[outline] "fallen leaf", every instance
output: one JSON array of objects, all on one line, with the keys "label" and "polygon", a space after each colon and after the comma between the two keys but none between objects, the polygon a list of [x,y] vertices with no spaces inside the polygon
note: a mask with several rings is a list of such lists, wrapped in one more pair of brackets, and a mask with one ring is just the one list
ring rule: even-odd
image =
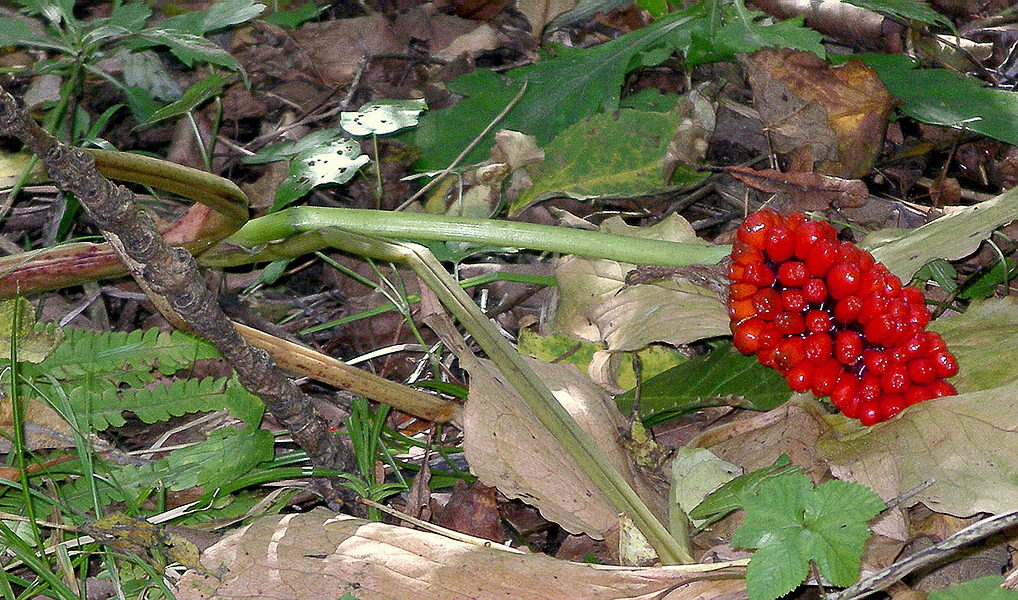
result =
[{"label": "fallen leaf", "polygon": [[[704,287],[685,282],[666,282],[626,286],[626,275],[637,266],[608,260],[587,259],[571,255],[561,258],[556,268],[561,298],[555,316],[555,331],[589,341],[606,342],[611,351],[640,349],[649,343],[661,341],[673,344],[682,344],[703,338],[730,334],[727,311],[718,295]],[[680,242],[700,242],[685,219],[670,217],[654,226],[645,228],[630,227],[614,217],[604,223],[603,230],[615,234]]]},{"label": "fallen leaf", "polygon": [[[495,486],[509,498],[518,498],[538,508],[544,517],[572,533],[584,533],[599,540],[617,526],[618,511],[551,434],[518,397],[491,362],[460,354],[461,365],[470,373],[471,389],[463,414],[464,452],[474,474],[487,485]],[[663,494],[651,487],[637,471],[622,442],[628,428],[612,399],[572,364],[550,364],[527,358],[533,369],[617,469],[661,520],[667,514]]]},{"label": "fallen leaf", "polygon": [[999,227],[1018,219],[1018,189],[1012,189],[990,200],[964,208],[950,209],[948,214],[914,230],[887,229],[872,233],[863,240],[861,245],[868,250],[894,274],[906,282],[924,265],[936,258],[955,260],[970,255]]},{"label": "fallen leaf", "polygon": [[868,173],[881,149],[888,118],[897,101],[886,89],[874,70],[855,58],[835,68],[815,54],[787,49],[765,49],[752,54],[743,60],[754,95],[754,103],[770,133],[775,149],[784,155],[806,145],[812,147],[818,173],[854,179]]},{"label": "fallen leaf", "polygon": [[214,576],[188,571],[178,583],[177,600],[339,598],[348,592],[360,600],[492,600],[510,598],[517,600],[650,600],[666,597],[670,600],[744,600],[746,594],[742,562],[650,568],[607,568],[558,560],[545,555],[516,553],[447,538],[440,535],[331,513],[324,508],[307,513],[265,517],[233,533],[203,552],[202,565]]},{"label": "fallen leaf", "polygon": [[794,209],[804,211],[823,211],[832,208],[860,207],[866,204],[869,196],[868,189],[863,181],[856,179],[846,179],[810,172],[795,172],[783,173],[772,169],[756,170],[746,167],[736,166],[725,169],[735,178],[758,190],[770,193],[784,193],[791,196],[790,202]]}]

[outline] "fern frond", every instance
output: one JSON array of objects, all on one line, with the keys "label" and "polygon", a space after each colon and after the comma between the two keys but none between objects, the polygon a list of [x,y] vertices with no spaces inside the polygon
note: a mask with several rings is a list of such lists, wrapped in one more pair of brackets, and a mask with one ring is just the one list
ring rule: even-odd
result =
[{"label": "fern frond", "polygon": [[205,340],[184,332],[161,332],[155,329],[127,332],[97,332],[66,328],[64,341],[43,361],[26,369],[25,376],[44,372],[62,381],[92,378],[103,378],[114,382],[140,386],[153,381],[154,377],[151,372],[156,369],[167,375],[192,365],[195,360],[219,356],[213,346]]},{"label": "fern frond", "polygon": [[93,427],[98,430],[122,426],[126,422],[122,413],[129,410],[145,423],[153,423],[189,413],[228,410],[237,417],[250,421],[252,411],[261,412],[262,404],[256,397],[248,393],[240,394],[236,392],[237,385],[231,386],[229,379],[211,378],[180,380],[167,385],[159,385],[149,388],[105,389],[97,395],[81,387],[72,390],[68,396],[71,404],[77,414],[84,416]]}]

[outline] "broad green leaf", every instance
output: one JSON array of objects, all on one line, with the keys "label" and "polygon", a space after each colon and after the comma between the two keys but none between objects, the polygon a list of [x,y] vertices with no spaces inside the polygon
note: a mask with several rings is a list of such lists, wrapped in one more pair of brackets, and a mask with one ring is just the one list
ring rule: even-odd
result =
[{"label": "broad green leaf", "polygon": [[34,34],[23,21],[16,19],[6,18],[0,20],[0,46],[31,46],[52,49],[67,53],[71,53],[72,49],[56,41],[41,37]]},{"label": "broad green leaf", "polygon": [[939,258],[931,261],[918,270],[913,276],[913,279],[918,281],[922,285],[931,280],[935,282],[948,294],[952,293],[957,289],[958,285],[956,281],[957,271],[951,263],[944,259]]},{"label": "broad green leaf", "polygon": [[345,183],[354,177],[361,166],[369,162],[369,157],[361,152],[359,144],[349,140],[340,140],[306,150],[302,152],[292,159],[287,178],[277,189],[275,201],[270,211],[275,212],[289,205],[303,196],[316,186],[332,183],[340,184]]},{"label": "broad green leaf", "polygon": [[[672,14],[649,26],[595,47],[580,51],[563,51],[561,56],[501,74],[482,69],[461,77],[447,84],[450,91],[467,97],[454,107],[425,113],[414,133],[415,144],[423,150],[422,159],[416,164],[420,170],[443,169],[509,104],[526,83],[526,91],[500,123],[498,127],[536,136],[540,145],[546,144],[564,128],[594,113],[617,109],[625,73],[633,67],[630,63],[641,53],[653,47],[664,46],[672,50],[688,46],[690,31],[702,10],[695,7]],[[466,163],[482,161],[491,144],[493,132],[466,159]]]},{"label": "broad green leaf", "polygon": [[771,18],[764,13],[747,9],[743,0],[735,0],[729,3],[711,3],[711,17],[705,18],[702,27],[694,30],[689,48],[686,54],[689,62],[693,64],[733,60],[737,54],[750,52],[769,47],[783,47],[792,48],[825,56],[826,52],[821,42],[823,37],[816,31],[805,27],[802,16],[771,24]]},{"label": "broad green leaf", "polygon": [[[681,133],[688,133],[687,138],[704,140],[710,132],[691,116],[691,103],[681,101],[672,111],[664,113],[622,109],[612,114],[597,114],[566,128],[545,147],[545,160],[532,170],[533,187],[523,191],[510,208],[510,214],[517,214],[531,204],[550,197],[563,196],[583,200],[599,196],[623,195],[631,196],[661,191],[671,186],[672,182],[664,180],[664,165],[670,142]],[[707,176],[685,166],[672,178],[678,185],[699,182]]]},{"label": "broad green leaf", "polygon": [[[670,468],[668,471],[670,487],[670,502],[678,507],[686,513],[703,502],[706,497],[741,474],[741,468],[719,458],[705,448],[695,448],[681,447],[676,450],[672,457]],[[693,526],[699,526],[704,519],[698,519],[693,521]]]},{"label": "broad green leaf", "polygon": [[879,13],[893,16],[905,20],[917,21],[932,25],[940,25],[953,30],[954,26],[945,16],[935,11],[924,0],[845,0],[846,3]]},{"label": "broad green leaf", "polygon": [[273,25],[295,29],[304,23],[313,19],[330,7],[326,5],[317,6],[312,2],[307,2],[299,7],[292,10],[276,10],[262,18]]},{"label": "broad green leaf", "polygon": [[151,45],[165,45],[182,62],[189,68],[198,62],[205,62],[222,66],[235,71],[240,71],[240,65],[230,54],[217,45],[198,35],[187,34],[174,30],[154,28],[143,31],[138,34],[138,39]]},{"label": "broad green leaf", "polygon": [[246,156],[241,160],[246,164],[259,164],[287,160],[301,153],[319,146],[323,146],[342,138],[343,132],[339,128],[316,130],[296,141],[288,141],[272,144],[261,149],[252,156]]},{"label": "broad green leaf", "polygon": [[1018,96],[1009,90],[988,88],[982,81],[943,69],[917,69],[914,60],[902,55],[855,55],[875,69],[889,91],[904,101],[901,111],[922,122],[973,131],[1014,145],[1018,144],[1018,128],[1013,127],[1018,118]]},{"label": "broad green leaf", "polygon": [[1018,591],[1007,589],[1000,587],[1004,582],[1004,576],[987,576],[952,586],[947,589],[931,592],[927,600],[1018,600]]},{"label": "broad green leaf", "polygon": [[998,260],[987,270],[981,271],[969,277],[962,286],[962,290],[958,293],[958,297],[964,299],[985,299],[995,295],[999,286],[1004,284],[1014,278],[1016,274],[1015,268],[1018,263],[1010,258],[1005,258],[1003,262]]},{"label": "broad green leaf", "polygon": [[831,480],[817,486],[806,508],[804,523],[810,535],[805,535],[803,553],[815,560],[822,574],[836,586],[847,587],[857,580],[865,542],[871,536],[867,523],[884,509],[885,505],[875,493],[861,485],[849,481]]},{"label": "broad green leaf", "polygon": [[[744,356],[733,348],[730,343],[725,343],[708,354],[683,363],[644,381],[640,402],[641,416],[645,424],[649,426],[673,417],[709,406],[736,405],[755,410],[770,410],[787,401],[791,394],[783,376],[773,369],[761,365],[754,356]],[[626,415],[631,409],[635,396],[634,390],[617,397],[621,412]]]},{"label": "broad green leaf", "polygon": [[164,107],[152,114],[147,123],[153,123],[157,121],[182,115],[194,110],[208,100],[221,94],[230,80],[220,74],[213,74],[204,78],[186,90],[180,99]]},{"label": "broad green leaf", "polygon": [[341,112],[341,127],[353,136],[384,135],[417,125],[419,116],[427,107],[424,99],[414,99],[410,100],[393,100],[374,102],[364,105],[357,111]]},{"label": "broad green leaf", "polygon": [[107,18],[106,23],[111,26],[120,28],[133,33],[141,30],[145,25],[152,12],[150,8],[144,3],[138,2],[132,2],[128,3],[114,3],[110,16]]}]

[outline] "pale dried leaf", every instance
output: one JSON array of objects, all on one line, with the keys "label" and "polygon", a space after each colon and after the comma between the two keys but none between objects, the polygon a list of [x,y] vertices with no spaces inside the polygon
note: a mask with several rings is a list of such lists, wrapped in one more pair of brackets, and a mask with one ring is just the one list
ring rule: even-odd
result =
[{"label": "pale dried leaf", "polygon": [[994,230],[1018,218],[1018,187],[1004,193],[991,200],[952,211],[947,215],[914,230],[882,230],[869,235],[863,241],[862,245],[872,253],[877,260],[885,264],[891,272],[905,281],[910,280],[917,270],[935,258],[954,260],[966,257],[976,251],[982,242],[991,235]]},{"label": "pale dried leaf", "polygon": [[[631,264],[569,255],[560,259],[556,272],[561,297],[555,317],[555,331],[593,342],[607,341],[611,350],[627,350],[640,348],[651,342],[662,341],[674,344],[681,344],[706,337],[729,334],[727,310],[716,294],[693,284],[682,284],[679,290],[649,284],[625,285],[626,275],[636,267]],[[701,243],[685,219],[673,216],[651,227],[643,228],[626,226],[619,218],[606,221],[602,230],[614,234],[687,243]]]},{"label": "pale dried leaf", "polygon": [[338,598],[349,592],[360,600],[569,600],[579,598],[587,600],[745,600],[745,582],[738,578],[739,569],[726,564],[677,566],[656,568],[606,568],[557,560],[545,555],[518,554],[453,540],[432,533],[367,521],[318,509],[309,513],[266,517],[228,536],[204,552],[202,563],[208,573],[222,573],[221,577],[203,576],[191,570],[181,579],[176,596],[180,600],[295,600]]},{"label": "pale dried leaf", "polygon": [[[472,470],[483,483],[496,487],[509,498],[519,498],[539,509],[544,517],[573,533],[584,533],[599,540],[617,526],[617,509],[597,488],[578,465],[515,393],[492,363],[461,354],[461,363],[470,374],[471,390],[463,415],[464,451]],[[627,427],[614,402],[572,364],[550,364],[527,358],[535,372],[647,504],[662,520],[666,513],[663,495],[649,486],[637,473],[632,461],[622,444]]]}]

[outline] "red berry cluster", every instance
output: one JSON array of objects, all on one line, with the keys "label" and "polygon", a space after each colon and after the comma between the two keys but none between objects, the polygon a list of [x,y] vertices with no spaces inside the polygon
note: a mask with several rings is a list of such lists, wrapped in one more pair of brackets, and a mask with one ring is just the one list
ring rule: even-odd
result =
[{"label": "red berry cluster", "polygon": [[920,289],[905,286],[867,251],[837,239],[836,230],[827,222],[813,221],[798,211],[786,217],[769,208],[750,215],[738,230],[732,253],[728,306],[735,347],[745,354],[757,353],[759,361],[782,372],[792,390],[830,397],[834,405],[846,415],[869,425],[889,419],[907,406],[936,397],[955,395],[955,388],[944,380],[958,373],[957,361],[939,334],[924,330],[931,318]]}]

